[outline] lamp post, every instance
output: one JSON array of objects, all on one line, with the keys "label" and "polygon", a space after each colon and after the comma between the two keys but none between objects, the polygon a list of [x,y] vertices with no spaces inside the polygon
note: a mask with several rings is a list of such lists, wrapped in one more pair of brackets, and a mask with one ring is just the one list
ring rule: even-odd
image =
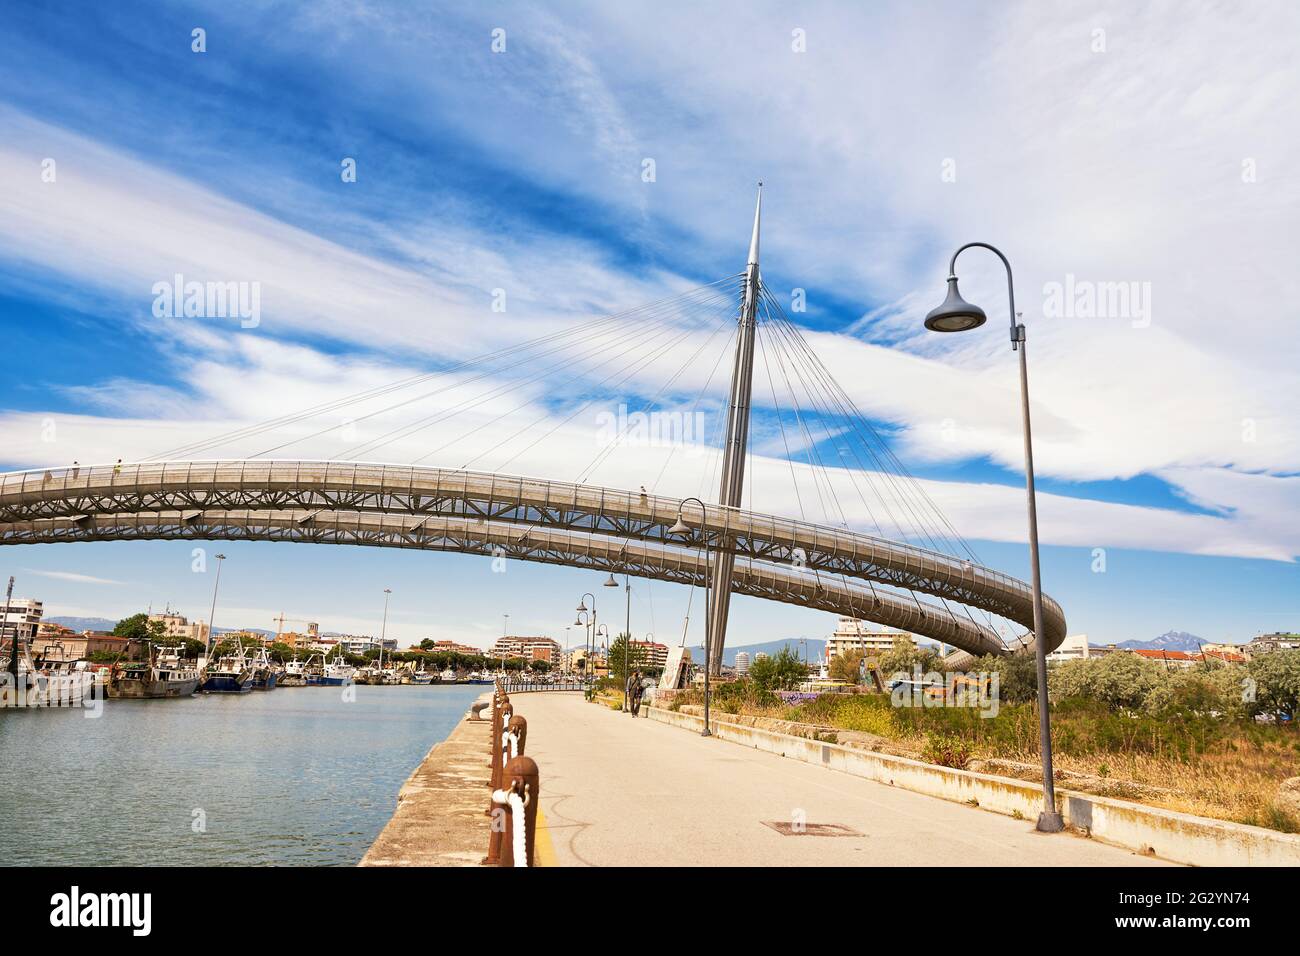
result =
[{"label": "lamp post", "polygon": [[209,629],[207,646],[205,648],[205,667],[210,657],[213,641],[215,635],[213,623],[218,592],[221,568],[226,556],[219,553],[215,555],[217,562],[217,571],[214,582],[214,588],[209,620]]},{"label": "lamp post", "polygon": [[[711,641],[711,621],[712,623],[709,574],[710,567],[708,541],[706,530],[701,530],[701,537],[704,553],[705,627],[705,637],[704,726],[701,736],[711,736],[710,715],[711,691],[710,681]],[[668,535],[690,536],[693,529],[683,520],[683,511],[687,503],[692,501],[699,504],[702,514],[702,525],[707,529],[707,506],[697,497],[691,497],[683,500],[679,505],[676,521],[672,527],[667,530]]]},{"label": "lamp post", "polygon": [[[585,592],[580,599],[577,609],[580,617],[585,612],[589,613],[588,643],[589,647],[588,656],[585,663],[584,670],[589,675],[591,671],[591,657],[594,652],[594,633],[597,620],[595,595],[591,592]],[[586,598],[591,598],[592,604],[589,612],[585,605]]]},{"label": "lamp post", "polygon": [[1041,751],[1043,768],[1044,808],[1037,821],[1037,829],[1044,832],[1060,832],[1065,827],[1055,804],[1051,746],[1046,657],[1044,642],[1041,580],[1026,355],[1025,347],[1026,339],[1025,328],[1015,310],[1012,269],[1005,255],[994,246],[981,242],[972,242],[959,247],[951,258],[947,278],[948,290],[944,302],[928,314],[925,320],[926,329],[939,332],[960,332],[978,328],[986,322],[986,315],[981,308],[962,299],[958,289],[955,262],[962,251],[973,247],[984,248],[998,256],[1006,269],[1010,320],[1010,338],[1012,349],[1019,352],[1019,364],[1031,570]]},{"label": "lamp post", "polygon": [[[630,696],[630,645],[631,641],[630,618],[630,574],[625,572],[626,616],[624,639],[625,644],[624,651],[624,670],[625,690],[622,711],[631,715]],[[605,583],[605,587],[618,587],[612,572]]]},{"label": "lamp post", "polygon": [[602,622],[594,629],[593,636],[593,643],[600,637],[603,631],[604,639],[602,646],[606,655],[607,678],[609,675],[609,657],[608,650],[610,642],[608,626]]},{"label": "lamp post", "polygon": [[383,615],[381,626],[381,636],[379,648],[379,669],[380,673],[378,678],[381,682],[384,680],[382,672],[383,670],[383,654],[386,636],[386,622],[389,604],[389,600],[392,592],[390,588],[384,588],[385,599]]},{"label": "lamp post", "polygon": [[579,626],[584,627],[584,650],[583,669],[582,676],[585,684],[590,668],[590,616],[585,609],[578,613],[575,619],[574,626]]}]

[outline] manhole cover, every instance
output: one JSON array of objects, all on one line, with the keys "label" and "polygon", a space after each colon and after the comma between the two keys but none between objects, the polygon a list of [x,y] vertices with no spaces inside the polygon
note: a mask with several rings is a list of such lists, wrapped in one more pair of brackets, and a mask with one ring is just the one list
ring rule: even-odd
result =
[{"label": "manhole cover", "polygon": [[866,835],[845,825],[833,823],[809,823],[797,824],[787,821],[761,821],[764,825],[783,835],[790,836],[852,837],[862,837]]}]

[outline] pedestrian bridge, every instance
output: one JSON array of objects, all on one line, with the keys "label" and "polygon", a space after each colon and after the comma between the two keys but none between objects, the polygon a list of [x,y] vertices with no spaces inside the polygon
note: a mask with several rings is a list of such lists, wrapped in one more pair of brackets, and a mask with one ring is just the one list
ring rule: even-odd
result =
[{"label": "pedestrian bridge", "polygon": [[[1033,631],[1032,592],[1028,584],[970,561],[850,530],[713,505],[704,516],[693,503],[682,512],[693,533],[686,539],[669,534],[681,507],[680,499],[543,479],[427,467],[319,461],[176,461],[42,469],[0,474],[0,545],[115,540],[261,540],[406,548],[466,553],[594,569],[689,585],[705,583],[705,551],[733,550],[737,561],[731,592],[823,610],[906,630],[979,655],[1011,652],[992,626],[978,623],[968,608],[998,615]],[[1063,641],[1067,626],[1059,603],[1044,595],[1044,641],[1049,652]]]}]

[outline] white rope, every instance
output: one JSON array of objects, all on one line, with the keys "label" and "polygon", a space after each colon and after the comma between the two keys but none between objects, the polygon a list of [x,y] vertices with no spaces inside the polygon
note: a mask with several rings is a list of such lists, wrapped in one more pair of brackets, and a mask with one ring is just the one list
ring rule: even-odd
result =
[{"label": "white rope", "polygon": [[518,867],[527,867],[526,832],[527,821],[526,816],[527,800],[513,791],[495,790],[492,795],[493,804],[510,806],[512,826],[512,844],[513,866]]}]

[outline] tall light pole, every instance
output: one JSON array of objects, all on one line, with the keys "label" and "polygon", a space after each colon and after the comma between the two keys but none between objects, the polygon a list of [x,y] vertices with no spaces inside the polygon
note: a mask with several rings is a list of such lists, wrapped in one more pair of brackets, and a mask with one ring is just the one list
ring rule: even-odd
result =
[{"label": "tall light pole", "polygon": [[[15,693],[18,693],[19,659],[19,632],[21,628],[21,620],[15,626],[12,642],[9,666],[9,671],[12,676]],[[3,614],[0,618],[0,638],[2,638],[8,626],[8,619],[15,580],[12,574],[8,580],[7,590]]]},{"label": "tall light pole", "polygon": [[[625,682],[623,706],[623,712],[631,714],[630,697],[630,645],[632,638],[630,627],[630,574],[625,573],[626,615],[624,638],[624,676]],[[618,587],[612,572],[604,585],[608,587]]]},{"label": "tall light pole", "polygon": [[972,242],[959,247],[951,258],[947,278],[948,289],[945,301],[926,316],[925,325],[930,330],[940,332],[962,332],[983,326],[987,317],[981,308],[962,299],[958,289],[955,263],[961,252],[972,247],[984,248],[997,255],[1006,269],[1010,319],[1010,338],[1012,349],[1019,352],[1019,365],[1030,551],[1041,753],[1043,769],[1044,808],[1038,819],[1037,829],[1044,832],[1061,832],[1065,825],[1055,803],[1051,745],[1046,656],[1044,643],[1042,598],[1028,383],[1025,345],[1026,339],[1025,328],[1015,310],[1012,269],[1005,255],[994,246],[981,242]]},{"label": "tall light pole", "polygon": [[[383,665],[383,658],[384,644],[386,637],[386,621],[391,593],[391,589],[385,587],[384,591],[385,597],[383,616],[381,626],[381,636],[379,648],[379,669],[382,673]],[[377,679],[382,680],[382,674]]]},{"label": "tall light pole", "polygon": [[215,578],[212,602],[210,610],[208,640],[205,650],[205,667],[210,657],[215,635],[214,626],[214,618],[222,564],[227,556],[219,553],[214,556],[217,561],[217,572]]},{"label": "tall light pole", "polygon": [[710,683],[711,673],[711,631],[713,618],[711,612],[712,608],[710,596],[710,563],[707,530],[707,507],[699,497],[691,497],[683,500],[679,505],[676,522],[667,531],[667,535],[691,536],[693,529],[684,521],[683,512],[686,504],[692,501],[699,504],[702,514],[701,540],[704,552],[705,627],[704,710],[704,726],[701,736],[711,736],[710,715],[711,689]]},{"label": "tall light pole", "polygon": [[[581,597],[577,610],[580,619],[584,612],[589,615],[588,624],[588,655],[584,665],[584,672],[589,675],[591,671],[591,657],[594,652],[594,632],[596,624],[596,603],[594,594],[586,591]],[[592,602],[591,608],[588,612],[585,602],[588,597]]]}]

